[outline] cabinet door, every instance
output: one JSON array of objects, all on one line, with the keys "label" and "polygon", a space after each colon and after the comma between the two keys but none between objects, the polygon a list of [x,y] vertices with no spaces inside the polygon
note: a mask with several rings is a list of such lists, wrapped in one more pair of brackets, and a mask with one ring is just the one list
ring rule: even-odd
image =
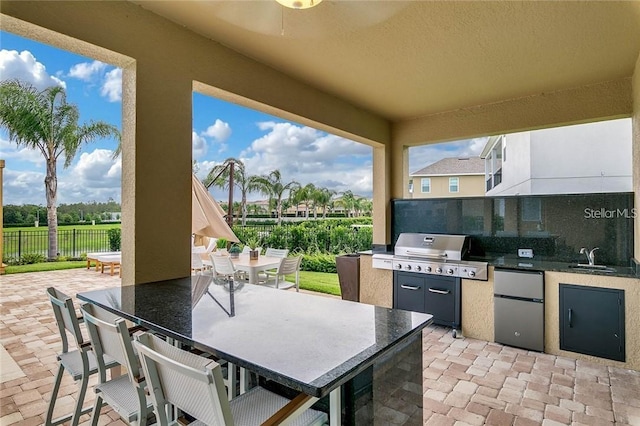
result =
[{"label": "cabinet door", "polygon": [[459,297],[460,291],[460,279],[452,277],[429,276],[425,279],[426,285],[425,295],[426,299],[425,306],[426,312],[433,315],[435,324],[456,327],[460,325]]},{"label": "cabinet door", "polygon": [[423,277],[415,274],[405,274],[401,272],[396,272],[394,275],[394,308],[425,313],[425,282]]},{"label": "cabinet door", "polygon": [[625,361],[624,296],[624,290],[560,284],[560,349],[621,361]]}]

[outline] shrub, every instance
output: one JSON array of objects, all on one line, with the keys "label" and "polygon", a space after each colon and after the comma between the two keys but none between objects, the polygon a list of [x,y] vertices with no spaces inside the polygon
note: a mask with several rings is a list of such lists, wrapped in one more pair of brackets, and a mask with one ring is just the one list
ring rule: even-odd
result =
[{"label": "shrub", "polygon": [[107,233],[109,241],[110,250],[113,251],[120,251],[121,245],[121,229],[119,228],[111,228],[107,230]]},{"label": "shrub", "polygon": [[2,261],[4,263],[9,266],[21,265],[20,259],[13,257],[3,256]]},{"label": "shrub", "polygon": [[22,256],[20,260],[20,264],[24,265],[27,264],[32,264],[45,262],[46,260],[45,256],[39,253],[27,253],[23,255]]},{"label": "shrub", "polygon": [[327,254],[317,254],[313,255],[303,255],[301,266],[301,270],[308,271],[319,272],[332,273],[336,273],[335,255]]}]

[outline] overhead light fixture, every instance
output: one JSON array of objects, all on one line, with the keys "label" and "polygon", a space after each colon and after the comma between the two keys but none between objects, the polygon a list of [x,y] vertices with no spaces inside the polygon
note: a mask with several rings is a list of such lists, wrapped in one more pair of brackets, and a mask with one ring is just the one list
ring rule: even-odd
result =
[{"label": "overhead light fixture", "polygon": [[294,9],[305,9],[313,7],[317,5],[323,1],[321,0],[275,0],[283,6]]}]

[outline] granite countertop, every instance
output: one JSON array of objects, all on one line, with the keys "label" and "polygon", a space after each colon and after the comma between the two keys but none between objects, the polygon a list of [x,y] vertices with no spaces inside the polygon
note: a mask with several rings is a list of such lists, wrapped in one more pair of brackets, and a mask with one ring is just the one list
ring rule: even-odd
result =
[{"label": "granite countertop", "polygon": [[630,278],[638,278],[633,267],[612,266],[602,269],[594,269],[577,267],[576,263],[559,262],[551,259],[521,258],[514,256],[502,255],[504,256],[495,256],[482,258],[492,266],[511,269],[526,270],[563,272],[594,275],[612,276]]},{"label": "granite countertop", "polygon": [[[595,275],[612,276],[628,278],[640,278],[632,267],[614,266],[609,267],[603,270],[582,268],[575,267],[576,263],[561,262],[550,258],[545,258],[539,257],[531,259],[527,258],[520,258],[513,255],[495,254],[479,257],[473,257],[468,260],[486,262],[491,266],[512,269],[523,270],[563,272]],[[362,255],[382,254],[393,255],[393,252],[385,251],[368,251],[358,252]]]},{"label": "granite countertop", "polygon": [[221,285],[205,274],[187,278],[107,289],[77,294],[79,299],[93,303],[146,327],[247,368],[269,379],[312,396],[322,397],[335,387],[345,382],[394,348],[411,338],[419,338],[421,329],[431,323],[432,315],[387,308],[294,292],[277,290],[250,284],[242,284],[231,294],[227,285]]}]

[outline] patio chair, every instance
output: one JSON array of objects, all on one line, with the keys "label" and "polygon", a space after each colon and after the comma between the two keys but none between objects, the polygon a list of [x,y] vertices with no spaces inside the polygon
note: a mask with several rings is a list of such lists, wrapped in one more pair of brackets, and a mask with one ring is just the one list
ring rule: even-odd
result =
[{"label": "patio chair", "polygon": [[199,253],[192,252],[191,255],[191,272],[196,274],[204,272],[204,271],[209,268],[203,262],[203,260]]},{"label": "patio chair", "polygon": [[267,248],[265,254],[265,256],[267,256],[285,258],[288,256],[289,250],[287,249],[283,249]]},{"label": "patio chair", "polygon": [[[265,252],[265,256],[284,258],[288,256],[290,250],[286,249],[280,249],[272,248],[268,247]],[[258,275],[259,281],[266,281],[268,277],[266,276],[266,272],[276,273],[276,269],[270,269],[272,270],[263,271],[259,272]]]},{"label": "patio chair", "polygon": [[318,399],[302,394],[290,401],[261,387],[255,387],[231,401],[224,397],[225,392],[220,365],[214,361],[177,348],[149,333],[136,333],[134,343],[140,355],[142,367],[149,383],[150,395],[160,425],[179,424],[180,420],[170,424],[165,414],[170,404],[198,420],[197,424],[218,425],[244,425],[277,424],[289,421],[291,425],[324,425],[327,420],[327,414],[308,408]]},{"label": "patio chair", "polygon": [[[59,364],[54,383],[49,404],[46,415],[46,426],[55,425],[70,421],[72,426],[78,425],[81,415],[89,412],[91,407],[83,408],[86,391],[88,384],[89,376],[98,372],[98,362],[89,342],[84,341],[80,328],[82,318],[78,318],[71,298],[53,287],[49,287],[46,291],[52,306],[62,342],[62,351],[57,357]],[[73,413],[53,420],[53,414],[65,369],[76,381],[80,380],[80,387],[76,400],[76,406]],[[119,365],[114,359],[106,358],[104,364],[105,369],[109,369]],[[71,335],[78,349],[69,351],[69,344],[67,332]]]},{"label": "patio chair", "polygon": [[[266,276],[267,278],[263,284],[277,289],[287,289],[295,286],[297,291],[299,292],[299,270],[302,258],[302,256],[297,256],[293,257],[283,258],[276,272],[266,271]],[[295,282],[293,283],[286,281],[286,275],[291,275],[295,274]]]},{"label": "patio chair", "polygon": [[[81,307],[92,345],[98,362],[99,382],[94,388],[96,395],[91,420],[93,426],[97,426],[103,401],[119,414],[124,421],[130,424],[146,425],[148,415],[152,410],[152,404],[147,401],[145,390],[145,380],[140,373],[139,360],[133,348],[131,336],[124,319],[117,316],[95,305],[84,303]],[[104,360],[106,356],[115,359],[126,368],[128,374],[107,380]]]},{"label": "patio chair", "polygon": [[228,256],[211,255],[210,257],[213,263],[214,277],[221,277],[227,280],[235,280],[239,277],[232,261]]}]

